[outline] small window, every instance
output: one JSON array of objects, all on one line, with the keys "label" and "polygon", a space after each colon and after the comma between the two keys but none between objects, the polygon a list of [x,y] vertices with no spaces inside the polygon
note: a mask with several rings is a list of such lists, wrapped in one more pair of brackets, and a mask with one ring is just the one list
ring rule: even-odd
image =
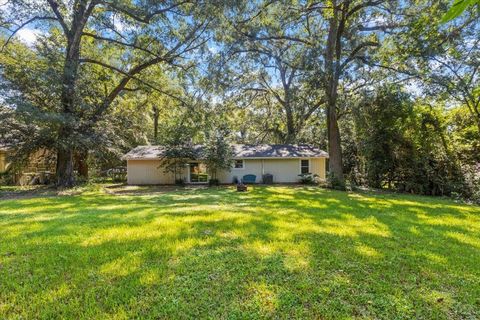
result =
[{"label": "small window", "polygon": [[243,169],[244,167],[244,161],[242,160],[235,160],[234,163],[234,168],[237,169]]},{"label": "small window", "polygon": [[301,174],[305,174],[310,173],[309,162],[309,160],[301,160],[301,169],[300,167]]}]

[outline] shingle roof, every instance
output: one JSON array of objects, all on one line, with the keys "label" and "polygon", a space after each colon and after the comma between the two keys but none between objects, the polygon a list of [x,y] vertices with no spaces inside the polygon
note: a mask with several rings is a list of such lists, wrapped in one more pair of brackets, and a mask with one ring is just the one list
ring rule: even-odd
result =
[{"label": "shingle roof", "polygon": [[137,146],[137,147],[133,149],[123,156],[122,159],[127,160],[133,160],[137,159],[144,160],[155,160],[162,157],[164,153],[165,149],[163,146]]},{"label": "shingle roof", "polygon": [[[261,144],[257,145],[237,144],[232,145],[233,158],[241,159],[246,158],[255,158],[259,159],[264,158],[319,158],[328,157],[328,153],[314,146],[303,144],[299,145],[289,144]],[[138,146],[126,154],[121,158],[124,160],[155,160],[164,157],[165,151],[165,146]],[[202,145],[196,145],[195,148],[200,157],[203,147]]]},{"label": "shingle roof", "polygon": [[232,146],[235,159],[236,158],[298,158],[321,157],[328,157],[328,154],[324,151],[314,146],[303,144],[299,145],[293,144],[264,144],[256,145],[236,144]]}]

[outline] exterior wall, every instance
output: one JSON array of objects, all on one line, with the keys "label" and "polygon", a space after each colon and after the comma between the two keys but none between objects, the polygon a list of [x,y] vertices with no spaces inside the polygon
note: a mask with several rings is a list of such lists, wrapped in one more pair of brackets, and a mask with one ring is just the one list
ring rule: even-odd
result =
[{"label": "exterior wall", "polygon": [[163,167],[160,167],[161,161],[159,160],[127,160],[127,184],[138,185],[161,184],[174,184],[175,180],[173,173],[165,173]]},{"label": "exterior wall", "polygon": [[0,173],[6,172],[5,171],[7,166],[6,157],[6,153],[4,151],[0,151]]},{"label": "exterior wall", "polygon": [[[42,184],[47,183],[52,180],[56,170],[56,154],[48,149],[41,149],[29,155],[28,161],[25,163],[21,163],[20,166],[15,167],[11,172],[12,181],[16,184],[22,185],[38,183]],[[12,163],[8,161],[9,151],[5,150],[0,150],[0,173],[3,173],[11,167]]]},{"label": "exterior wall", "polygon": [[[274,183],[295,183],[299,181],[300,167],[300,159],[244,159],[244,169],[238,169],[232,168],[231,171],[223,171],[218,173],[218,178],[221,183],[233,183],[235,177],[241,179],[244,175],[251,174],[256,175],[256,183],[262,183],[262,175],[268,173],[273,175]],[[171,184],[175,183],[173,174],[169,173],[164,173],[164,169],[160,165],[160,160],[127,160],[127,180],[128,184],[138,185],[157,184]],[[319,179],[325,179],[325,158],[310,159],[310,173],[319,175]],[[188,170],[183,173],[184,178],[188,181]]]},{"label": "exterior wall", "polygon": [[53,152],[46,149],[42,149],[35,152],[29,156],[29,160],[26,166],[21,170],[24,172],[41,172],[48,171],[55,174],[56,168],[56,154]]},{"label": "exterior wall", "polygon": [[[235,176],[240,179],[245,175],[250,174],[256,175],[256,183],[262,183],[262,174],[272,174],[273,176],[274,183],[295,183],[299,181],[300,167],[300,159],[244,159],[244,169],[237,169],[233,168],[230,172],[225,171],[218,174],[218,177],[221,183],[232,183]],[[310,160],[310,173],[319,175],[319,179],[324,180],[326,176],[325,173],[325,165],[326,163],[325,158],[315,158]]]},{"label": "exterior wall", "polygon": [[300,159],[288,159],[282,160],[270,159],[265,161],[265,173],[273,174],[273,183],[289,183],[298,182],[299,178],[300,170]]},{"label": "exterior wall", "polygon": [[317,158],[315,159],[310,159],[310,169],[311,173],[316,174],[318,175],[320,180],[326,180],[326,158]]},{"label": "exterior wall", "polygon": [[244,162],[244,168],[240,169],[232,168],[230,172],[224,171],[218,173],[218,178],[220,181],[220,183],[233,183],[235,176],[239,179],[248,174],[252,174],[256,175],[256,182],[260,184],[262,177],[262,160],[253,159],[249,160],[247,158]]},{"label": "exterior wall", "polygon": [[[46,171],[55,172],[55,161],[56,155],[53,153],[45,149],[42,149],[30,154],[28,162],[22,167],[21,172],[37,172]],[[8,152],[4,150],[0,150],[0,173],[4,172],[8,168],[9,164],[7,160]]]}]

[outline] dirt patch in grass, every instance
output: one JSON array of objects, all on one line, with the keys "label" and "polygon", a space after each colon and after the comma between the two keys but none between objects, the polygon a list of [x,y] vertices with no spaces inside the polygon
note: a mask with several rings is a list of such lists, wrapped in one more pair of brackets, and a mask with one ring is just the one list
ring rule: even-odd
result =
[{"label": "dirt patch in grass", "polygon": [[34,185],[30,186],[0,186],[0,200],[28,199],[31,198],[45,197],[68,196],[79,195],[92,188],[92,186],[86,185],[82,185],[69,189],[61,189],[57,188],[53,185]]},{"label": "dirt patch in grass", "polygon": [[[104,185],[103,189],[105,193],[113,195],[124,195],[128,196],[141,195],[159,195],[179,191],[194,191],[211,189],[212,190],[222,190],[236,187],[232,184],[226,184],[218,186],[209,186],[205,184],[199,185],[187,185],[183,186],[171,185],[138,185],[116,184],[111,184],[109,185]],[[306,187],[305,185],[297,184],[276,184],[270,186],[280,187],[297,188],[301,189]],[[256,184],[248,185],[249,191],[256,187],[263,186],[265,187],[269,185]]]},{"label": "dirt patch in grass", "polygon": [[42,185],[40,186],[0,186],[0,200],[21,199],[31,198],[36,197],[46,197],[58,195],[58,191],[52,186],[48,186]]},{"label": "dirt patch in grass", "polygon": [[128,196],[137,195],[157,195],[176,191],[197,190],[210,188],[206,185],[190,185],[186,186],[166,185],[150,185],[140,186],[121,184],[116,184],[114,185],[108,185],[103,187],[104,192],[108,194],[115,195],[124,195]]}]

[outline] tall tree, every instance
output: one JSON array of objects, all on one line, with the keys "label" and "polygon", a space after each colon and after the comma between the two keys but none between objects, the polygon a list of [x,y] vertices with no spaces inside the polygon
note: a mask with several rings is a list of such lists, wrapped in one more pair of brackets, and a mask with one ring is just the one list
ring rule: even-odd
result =
[{"label": "tall tree", "polygon": [[342,166],[342,159],[341,136],[338,123],[338,97],[339,89],[347,78],[356,77],[351,71],[363,65],[371,65],[375,49],[381,45],[384,33],[399,29],[402,22],[401,16],[402,8],[396,1],[379,0],[375,1],[365,1],[347,0],[341,1],[333,0],[327,3],[317,2],[308,3],[304,9],[307,15],[307,19],[311,19],[310,28],[318,34],[317,43],[320,61],[323,61],[322,84],[326,98],[326,113],[329,159],[329,166],[332,182],[342,189],[345,185]]},{"label": "tall tree", "polygon": [[[9,15],[3,17],[3,24],[10,28],[9,36],[5,42],[4,49],[18,31],[28,25],[44,30],[50,28],[52,23],[59,26],[65,41],[62,76],[60,80],[61,93],[59,98],[61,107],[58,113],[62,120],[57,130],[57,182],[58,186],[71,187],[74,183],[74,153],[79,144],[75,138],[78,132],[89,131],[106,114],[117,97],[128,88],[129,83],[132,82],[153,88],[162,87],[154,84],[147,83],[141,79],[143,72],[158,64],[167,64],[173,66],[181,66],[181,61],[185,54],[196,49],[204,43],[202,36],[207,24],[207,20],[195,15],[205,9],[189,1],[165,1],[154,4],[149,2],[123,1],[114,2],[98,0],[67,2],[48,0],[46,5],[40,5],[35,1],[14,1],[7,4]],[[119,75],[117,82],[107,88],[102,100],[82,121],[78,121],[83,109],[80,103],[78,81],[86,63],[97,65]],[[88,56],[82,48],[89,41],[101,48],[115,46],[123,51],[116,61],[106,61]]]},{"label": "tall tree", "polygon": [[[312,75],[310,63],[311,59],[310,48],[303,32],[293,18],[287,2],[261,2],[256,5],[248,5],[230,8],[222,29],[218,37],[221,41],[222,51],[220,55],[225,77],[221,80],[230,85],[226,89],[237,94],[234,98],[247,99],[252,107],[258,107],[265,116],[264,132],[267,136],[271,132],[274,140],[283,143],[295,143],[300,141],[300,134],[311,117],[320,109],[324,102],[321,93],[310,85],[309,81]],[[270,116],[275,109],[276,116]],[[223,32],[228,29],[228,33]]]},{"label": "tall tree", "polygon": [[399,66],[398,69],[415,77],[413,85],[417,87],[417,93],[425,96],[448,101],[449,105],[466,105],[480,132],[480,35],[479,12],[469,12],[446,24],[439,23],[447,3],[441,2],[433,7],[429,3],[417,2],[418,12],[409,18],[408,26],[402,36],[388,38],[389,45],[383,54],[384,64],[391,66]]}]

